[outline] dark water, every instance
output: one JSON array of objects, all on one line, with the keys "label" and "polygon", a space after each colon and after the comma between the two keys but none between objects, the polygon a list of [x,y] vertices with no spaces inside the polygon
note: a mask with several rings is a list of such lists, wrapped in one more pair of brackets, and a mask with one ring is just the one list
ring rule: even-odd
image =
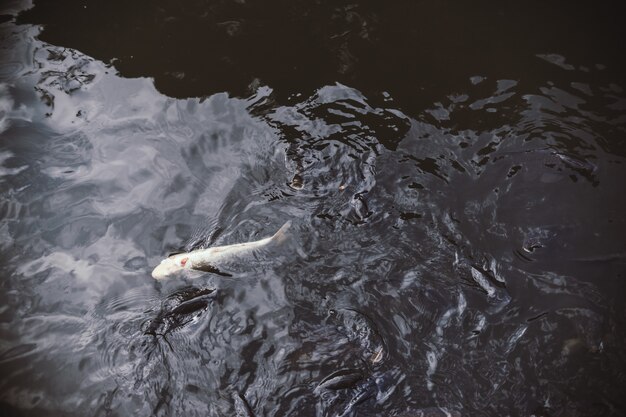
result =
[{"label": "dark water", "polygon": [[[0,412],[1,416],[620,416],[625,414],[626,278],[626,95],[623,14],[617,2],[427,1],[358,2],[248,1],[62,1],[36,3],[4,2],[0,28]],[[287,220],[293,221],[288,241],[229,266],[230,277],[211,274],[155,282],[149,273],[168,252],[255,240],[272,234]]]}]

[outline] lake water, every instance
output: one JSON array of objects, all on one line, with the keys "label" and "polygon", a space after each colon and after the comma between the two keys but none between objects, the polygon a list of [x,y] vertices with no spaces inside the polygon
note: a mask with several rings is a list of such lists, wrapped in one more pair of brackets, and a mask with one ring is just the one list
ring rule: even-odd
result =
[{"label": "lake water", "polygon": [[[623,389],[626,384],[626,186],[626,59],[622,43],[626,36],[619,3],[512,1],[245,1],[35,1],[12,0],[1,5],[0,28],[0,415],[5,416],[569,416],[620,416],[626,414]],[[226,276],[209,273],[186,274],[156,282],[149,273],[168,253],[256,240],[270,235],[291,220],[287,241],[226,264]]]}]

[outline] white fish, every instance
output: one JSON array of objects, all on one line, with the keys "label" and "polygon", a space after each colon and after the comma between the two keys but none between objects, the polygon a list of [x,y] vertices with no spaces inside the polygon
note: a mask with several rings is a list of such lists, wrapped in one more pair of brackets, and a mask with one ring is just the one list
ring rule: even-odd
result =
[{"label": "white fish", "polygon": [[234,257],[248,254],[271,243],[280,243],[286,239],[286,232],[292,223],[288,221],[272,236],[257,241],[195,250],[188,253],[183,253],[172,255],[162,261],[152,272],[152,277],[158,280],[164,279],[168,277],[184,270],[195,270],[219,273],[218,265]]}]

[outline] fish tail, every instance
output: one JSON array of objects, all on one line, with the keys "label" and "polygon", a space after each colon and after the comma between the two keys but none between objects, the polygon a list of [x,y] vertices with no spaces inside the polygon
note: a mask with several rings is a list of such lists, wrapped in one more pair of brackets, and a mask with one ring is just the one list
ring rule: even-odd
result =
[{"label": "fish tail", "polygon": [[274,243],[279,244],[283,242],[287,239],[287,232],[291,225],[291,221],[288,221],[272,236],[271,241]]}]

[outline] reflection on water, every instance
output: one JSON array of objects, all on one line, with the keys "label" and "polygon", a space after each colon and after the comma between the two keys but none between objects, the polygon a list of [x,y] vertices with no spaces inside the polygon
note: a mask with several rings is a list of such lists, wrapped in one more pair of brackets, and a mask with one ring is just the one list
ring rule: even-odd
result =
[{"label": "reflection on water", "polygon": [[[468,6],[423,3],[286,5],[249,2],[191,2],[187,8],[147,4],[115,6],[67,1],[54,6],[42,3],[18,17],[19,22],[45,24],[44,29],[3,18],[0,71],[0,324],[0,411],[5,415],[392,416],[490,415],[587,416],[622,415],[626,333],[623,302],[626,255],[623,187],[626,125],[622,56],[614,53],[615,18],[606,10],[599,12],[596,32],[589,38],[565,30],[584,19],[585,7],[568,5],[569,14],[547,9],[529,24],[527,41],[517,46],[527,9],[513,21],[505,19],[522,6],[511,3]],[[293,222],[287,241],[228,266],[232,278],[204,272],[156,283],[149,273],[170,252],[256,240],[271,234],[289,219]],[[399,36],[416,47],[404,55]],[[479,26],[497,15],[491,27],[500,37]],[[72,17],[72,25],[59,23],[59,12]],[[198,32],[213,40],[202,50]],[[117,26],[90,27],[113,18]],[[459,37],[475,24],[474,37]],[[452,55],[455,46],[472,47]]]}]

